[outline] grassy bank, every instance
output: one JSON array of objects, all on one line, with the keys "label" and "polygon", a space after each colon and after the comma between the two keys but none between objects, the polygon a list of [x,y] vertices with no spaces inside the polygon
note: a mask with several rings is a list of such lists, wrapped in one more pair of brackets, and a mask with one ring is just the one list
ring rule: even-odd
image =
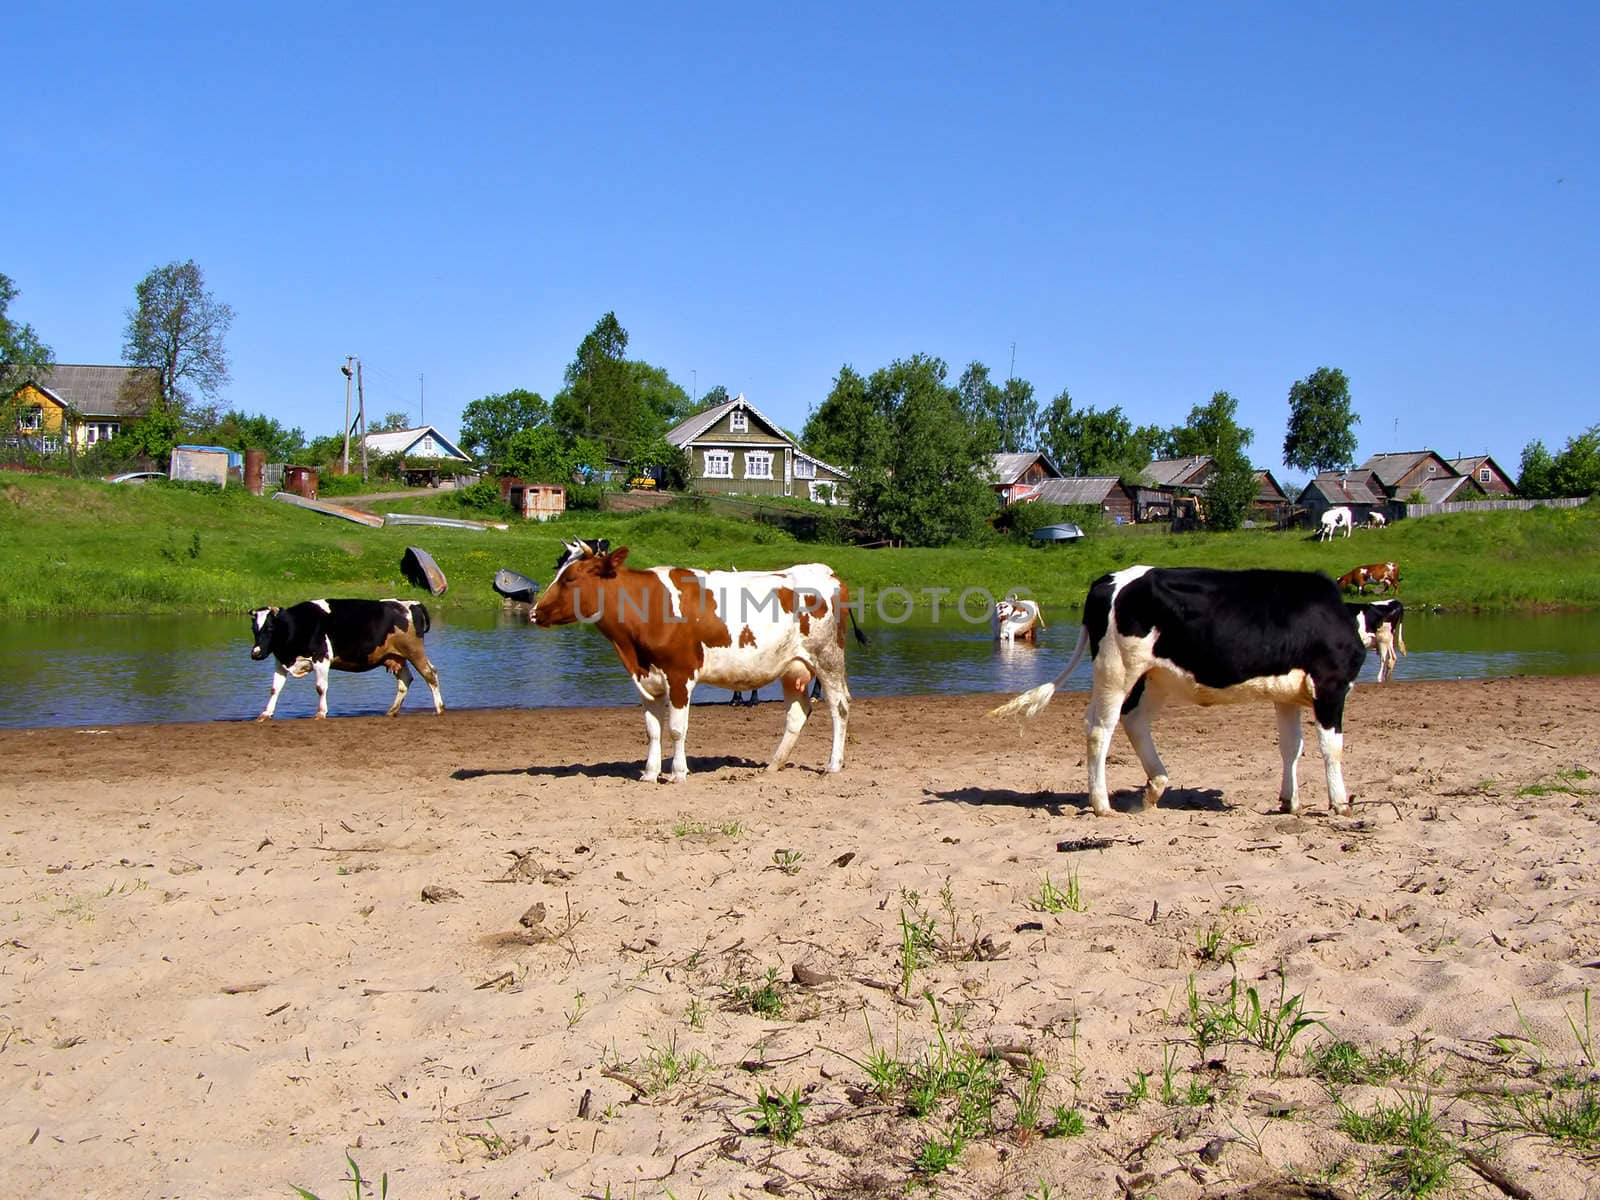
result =
[{"label": "grassy bank", "polygon": [[[1134,563],[1318,569],[1337,575],[1360,563],[1392,559],[1401,562],[1406,601],[1455,609],[1600,608],[1600,504],[1577,509],[1449,515],[1399,523],[1390,529],[1319,545],[1302,533],[1166,534],[1152,528],[1108,530],[1074,546],[1038,547],[1005,542],[939,549],[876,550],[800,543],[779,530],[752,523],[667,511],[625,515],[580,513],[549,525],[515,525],[505,533],[413,528],[369,529],[229,489],[219,495],[157,485],[133,487],[0,472],[0,616],[19,617],[99,612],[225,612],[325,595],[418,595],[398,570],[404,547],[414,543],[430,551],[450,580],[450,592],[430,603],[441,608],[491,607],[500,604],[489,583],[502,565],[547,580],[563,537],[604,537],[631,547],[636,566],[670,563],[706,568],[772,568],[809,560],[828,561],[858,593],[909,588],[927,614],[927,588],[1027,589],[1058,613],[1075,613],[1088,583],[1101,573]],[[379,504],[400,511],[422,511],[439,503],[438,497]]]}]

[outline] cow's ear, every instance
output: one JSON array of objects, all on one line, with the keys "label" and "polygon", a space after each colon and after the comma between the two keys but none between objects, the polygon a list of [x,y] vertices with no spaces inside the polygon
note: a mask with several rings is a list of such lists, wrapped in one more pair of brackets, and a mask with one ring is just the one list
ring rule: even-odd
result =
[{"label": "cow's ear", "polygon": [[604,558],[604,573],[608,576],[614,575],[624,563],[629,553],[629,548],[624,546],[606,554]]}]

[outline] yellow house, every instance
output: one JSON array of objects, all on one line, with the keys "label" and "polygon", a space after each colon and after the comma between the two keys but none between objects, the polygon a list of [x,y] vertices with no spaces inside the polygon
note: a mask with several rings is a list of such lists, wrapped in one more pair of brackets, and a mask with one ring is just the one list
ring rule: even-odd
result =
[{"label": "yellow house", "polygon": [[80,451],[117,435],[125,424],[132,421],[155,393],[159,375],[153,369],[122,366],[58,364],[38,370],[16,393],[16,441],[36,452],[50,454],[72,449]]}]

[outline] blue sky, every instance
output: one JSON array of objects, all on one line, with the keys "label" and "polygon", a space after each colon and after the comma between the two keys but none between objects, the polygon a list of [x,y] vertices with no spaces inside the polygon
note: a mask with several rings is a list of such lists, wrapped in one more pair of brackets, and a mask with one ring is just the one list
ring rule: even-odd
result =
[{"label": "blue sky", "polygon": [[1555,448],[1600,417],[1594,378],[1600,257],[1599,5],[1566,5],[516,5],[24,5],[5,19],[11,79],[0,141],[14,176],[0,205],[0,269],[22,290],[9,315],[32,324],[62,362],[117,362],[135,284],[152,266],[193,257],[214,294],[236,309],[224,403],[324,434],[342,424],[344,356],[365,362],[370,415],[418,407],[418,374],[426,377],[426,418],[453,434],[466,401],[519,386],[553,395],[579,341],[607,309],[631,332],[630,355],[662,366],[687,389],[722,384],[797,429],[846,363],[866,372],[918,351],[943,357],[954,376],[973,358],[1032,381],[1043,403],[1065,387],[1080,405],[1120,405],[1137,422],[1177,423],[1219,388],[1237,396],[1257,464],[1279,467],[1289,385],[1323,364],[1351,378],[1362,455],[1395,448],[1493,454],[1512,471],[1530,438]]}]

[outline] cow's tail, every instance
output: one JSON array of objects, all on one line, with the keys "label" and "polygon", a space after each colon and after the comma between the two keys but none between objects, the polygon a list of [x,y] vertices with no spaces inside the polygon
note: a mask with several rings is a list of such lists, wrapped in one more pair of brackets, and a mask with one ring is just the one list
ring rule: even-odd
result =
[{"label": "cow's tail", "polygon": [[859,645],[865,645],[869,644],[869,640],[867,636],[858,624],[853,607],[849,607],[847,610],[852,631],[856,640]]},{"label": "cow's tail", "polygon": [[421,602],[409,602],[413,625],[413,632],[419,636],[425,635],[431,627],[431,619],[427,608]]},{"label": "cow's tail", "polygon": [[1021,694],[1010,701],[992,710],[988,715],[993,718],[1007,717],[1017,715],[1030,719],[1038,715],[1050,701],[1057,690],[1065,683],[1082,659],[1089,643],[1089,633],[1087,627],[1080,627],[1079,637],[1073,654],[1066,668],[1053,680]]}]

